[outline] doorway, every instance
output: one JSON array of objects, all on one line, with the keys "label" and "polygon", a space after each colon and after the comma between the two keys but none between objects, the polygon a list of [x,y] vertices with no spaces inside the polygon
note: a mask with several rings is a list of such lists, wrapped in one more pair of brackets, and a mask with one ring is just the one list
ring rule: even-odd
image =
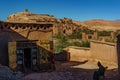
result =
[{"label": "doorway", "polygon": [[31,69],[31,48],[25,48],[24,51],[24,64],[25,68]]}]

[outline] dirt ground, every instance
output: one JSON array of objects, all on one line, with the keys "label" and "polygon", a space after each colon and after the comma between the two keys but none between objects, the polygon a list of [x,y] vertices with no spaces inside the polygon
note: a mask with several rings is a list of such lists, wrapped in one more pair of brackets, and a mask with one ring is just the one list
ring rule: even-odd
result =
[{"label": "dirt ground", "polygon": [[[87,61],[79,62],[58,62],[58,61],[54,64],[56,64],[56,70],[52,72],[35,73],[29,74],[24,77],[25,78],[19,79],[22,80],[92,80],[93,72],[98,68],[96,64],[96,62]],[[107,70],[105,74],[106,78],[105,80],[119,80],[117,74],[118,76],[117,67],[113,65],[109,65]]]}]

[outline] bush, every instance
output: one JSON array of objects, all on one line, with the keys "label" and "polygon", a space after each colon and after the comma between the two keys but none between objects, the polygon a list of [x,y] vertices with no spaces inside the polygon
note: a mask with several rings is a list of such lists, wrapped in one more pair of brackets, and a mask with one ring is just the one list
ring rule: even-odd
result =
[{"label": "bush", "polygon": [[104,41],[114,43],[117,41],[114,39],[107,39]]},{"label": "bush", "polygon": [[57,53],[61,51],[63,50],[61,49],[68,47],[69,45],[68,38],[66,36],[62,35],[58,34],[60,35],[54,36],[58,39],[57,40],[55,44],[55,53]]},{"label": "bush", "polygon": [[111,34],[111,32],[109,31],[98,31],[98,36],[110,36]]},{"label": "bush", "polygon": [[[90,42],[88,41],[75,41],[70,43],[68,40],[70,37],[70,35],[68,38],[68,36],[57,34],[59,35],[54,36],[56,39],[56,41],[54,45],[55,51],[55,53],[58,53],[62,51],[64,47],[65,48],[69,46],[73,46],[84,47],[90,47]],[[72,37],[74,38],[73,34]],[[78,38],[78,37],[77,36],[77,38]]]},{"label": "bush", "polygon": [[66,36],[70,39],[82,39],[82,33],[80,32],[74,32],[73,34]]},{"label": "bush", "polygon": [[70,43],[70,46],[74,46],[83,47],[90,47],[90,42],[88,41],[83,41],[79,42],[78,41]]},{"label": "bush", "polygon": [[90,47],[90,42],[88,41],[82,41],[81,44],[82,42],[82,46],[80,47]]},{"label": "bush", "polygon": [[81,42],[75,41],[77,42],[74,42],[70,43],[70,46],[75,46],[82,47]]}]

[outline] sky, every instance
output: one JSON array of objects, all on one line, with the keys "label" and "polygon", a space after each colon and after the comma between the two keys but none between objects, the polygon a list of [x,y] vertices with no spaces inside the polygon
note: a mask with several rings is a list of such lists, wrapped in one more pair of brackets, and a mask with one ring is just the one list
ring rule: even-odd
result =
[{"label": "sky", "polygon": [[6,20],[7,18],[10,14],[16,14],[16,13],[24,11],[24,9],[28,9],[30,13],[31,12],[39,14],[47,14],[54,15],[54,17],[59,18],[65,18],[63,17],[69,18],[73,20],[84,21],[95,19],[113,20],[120,20],[120,0],[0,0],[0,20]]}]

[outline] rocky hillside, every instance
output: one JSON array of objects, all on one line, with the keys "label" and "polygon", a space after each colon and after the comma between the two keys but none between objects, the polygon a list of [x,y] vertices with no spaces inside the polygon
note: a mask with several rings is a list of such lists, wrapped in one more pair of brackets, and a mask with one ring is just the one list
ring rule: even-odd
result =
[{"label": "rocky hillside", "polygon": [[20,23],[18,22],[27,23],[33,23],[46,22],[56,22],[57,21],[56,17],[55,19],[53,15],[43,14],[37,14],[30,12],[27,10],[26,10],[22,12],[18,12],[17,14],[12,14],[8,17],[6,21],[9,22],[16,22]]}]

